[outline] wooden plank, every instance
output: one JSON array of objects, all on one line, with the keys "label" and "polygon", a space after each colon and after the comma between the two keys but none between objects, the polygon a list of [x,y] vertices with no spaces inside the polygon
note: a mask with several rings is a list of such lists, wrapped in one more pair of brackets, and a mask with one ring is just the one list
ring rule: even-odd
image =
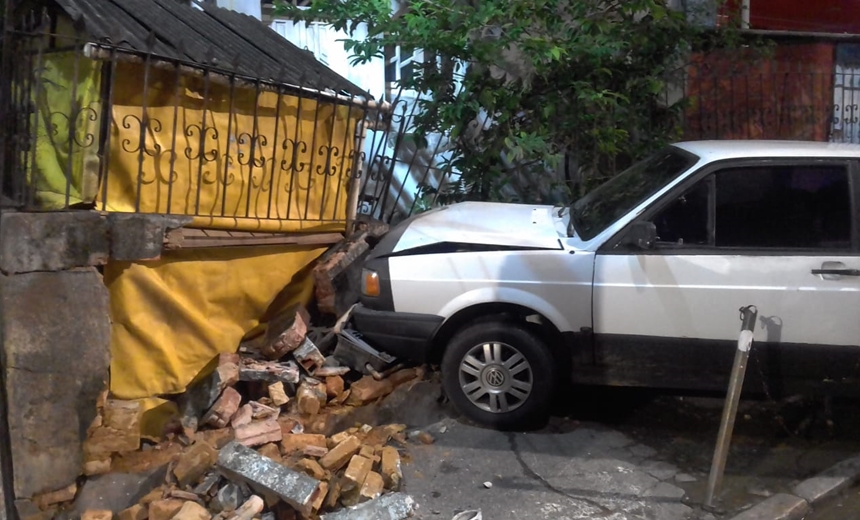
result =
[{"label": "wooden plank", "polygon": [[207,234],[214,230],[182,229],[182,237],[170,237],[166,249],[179,249],[211,247],[228,247],[262,245],[331,245],[343,240],[343,235],[339,233],[295,234],[271,234],[243,232],[232,232],[230,237],[219,233],[214,236]]}]

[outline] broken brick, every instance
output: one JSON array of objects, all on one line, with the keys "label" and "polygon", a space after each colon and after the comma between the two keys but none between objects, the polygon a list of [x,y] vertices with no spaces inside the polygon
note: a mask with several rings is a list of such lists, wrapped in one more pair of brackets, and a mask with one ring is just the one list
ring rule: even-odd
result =
[{"label": "broken brick", "polygon": [[328,447],[333,447],[347,439],[351,434],[345,431],[341,431],[331,436],[328,440],[329,440]]},{"label": "broken brick", "polygon": [[315,370],[323,366],[325,362],[325,358],[313,342],[309,338],[305,338],[300,347],[293,352],[293,356],[299,364],[301,366],[310,373],[314,373]]},{"label": "broken brick", "polygon": [[148,516],[148,508],[141,504],[136,504],[118,513],[118,520],[147,520]]},{"label": "broken brick", "polygon": [[433,444],[435,440],[432,435],[427,432],[421,431],[416,435],[416,439],[420,442],[426,445]]},{"label": "broken brick", "polygon": [[352,370],[348,367],[336,367],[324,366],[317,369],[313,373],[315,377],[323,378],[337,376],[342,376],[347,374]]},{"label": "broken brick", "polygon": [[90,460],[107,458],[97,456],[118,452],[136,451],[140,446],[140,440],[142,409],[140,401],[127,401],[108,399],[105,404],[103,414],[102,424],[94,429],[84,444],[84,450]]},{"label": "broken brick", "polygon": [[222,472],[228,478],[246,483],[260,493],[276,495],[301,513],[308,515],[319,491],[319,481],[288,468],[262,456],[250,449],[236,442],[232,442],[223,448],[219,455],[218,465]]},{"label": "broken brick", "polygon": [[375,453],[375,449],[373,446],[364,444],[359,451],[359,455],[369,459],[373,459]]},{"label": "broken brick", "polygon": [[324,456],[328,453],[328,449],[324,447],[310,445],[306,445],[302,450],[302,453],[306,456],[320,458]]},{"label": "broken brick", "polygon": [[181,417],[180,422],[182,426],[194,432],[197,428],[199,418],[211,408],[223,390],[235,384],[238,380],[239,360],[238,354],[232,353],[221,353],[218,358],[218,363],[215,369],[207,376],[194,383],[180,396],[178,405]]},{"label": "broken brick", "polygon": [[238,410],[242,399],[241,395],[233,387],[228,387],[223,392],[210,409],[204,416],[201,422],[216,428],[223,428],[227,426],[232,418]]},{"label": "broken brick", "polygon": [[182,490],[173,488],[168,491],[166,498],[174,498],[187,501],[192,501],[196,502],[200,501],[200,497],[192,492]]},{"label": "broken brick", "polygon": [[173,473],[182,488],[197,482],[206,472],[210,468],[214,465],[217,459],[218,453],[212,446],[207,443],[198,441],[181,454],[176,464],[173,469]]},{"label": "broken brick", "polygon": [[154,489],[145,495],[139,500],[139,504],[147,506],[153,502],[162,499],[164,496],[164,489],[161,487]]},{"label": "broken brick", "polygon": [[424,372],[416,368],[406,368],[395,372],[388,377],[388,381],[390,381],[392,385],[396,387],[407,382],[415,379],[419,377],[419,373],[420,374]]},{"label": "broken brick", "polygon": [[361,443],[357,437],[353,436],[349,436],[329,451],[330,452],[320,459],[321,466],[330,471],[336,471],[345,466],[350,459],[358,452],[361,447]]},{"label": "broken brick", "polygon": [[329,480],[329,488],[322,507],[328,509],[335,509],[337,506],[341,496],[341,490],[340,477],[336,476]]},{"label": "broken brick", "polygon": [[[340,316],[354,303],[358,300],[360,288],[354,282],[350,284],[349,272],[361,271],[361,261],[366,255],[370,247],[367,241],[367,232],[360,232],[339,243],[324,254],[317,263],[312,272],[315,284],[315,294],[318,308],[323,312]],[[342,279],[346,279],[346,283],[340,283]]]},{"label": "broken brick", "polygon": [[340,405],[341,404],[345,403],[348,398],[349,398],[350,394],[351,393],[349,389],[347,389],[343,392],[337,397],[332,400],[332,403]]},{"label": "broken brick", "polygon": [[274,405],[279,407],[284,405],[288,403],[289,399],[286,394],[283,382],[279,382],[268,385],[268,393]]},{"label": "broken brick", "polygon": [[306,382],[300,385],[296,396],[298,404],[298,412],[303,415],[312,417],[318,414],[321,408],[320,400],[318,393],[317,386]]},{"label": "broken brick", "polygon": [[272,419],[253,422],[235,429],[234,433],[235,437],[235,441],[247,446],[257,446],[273,442],[280,442],[282,439],[282,433],[281,428],[277,421]]},{"label": "broken brick", "polygon": [[393,391],[393,384],[387,379],[377,380],[370,376],[365,376],[350,386],[350,394],[346,401],[348,405],[360,406],[376,400],[387,395]]},{"label": "broken brick", "polygon": [[344,382],[343,378],[337,375],[327,377],[325,381],[326,389],[326,395],[330,398],[334,398],[340,395],[344,390]]},{"label": "broken brick", "polygon": [[111,510],[86,510],[81,516],[81,520],[111,520],[113,515]]},{"label": "broken brick", "polygon": [[282,415],[278,417],[277,422],[280,424],[282,431],[284,437],[294,433],[294,430],[298,427],[304,428],[299,417],[294,415]]},{"label": "broken brick", "polygon": [[311,318],[303,306],[296,304],[291,308],[275,316],[267,325],[265,337],[259,350],[266,357],[273,360],[278,359],[300,347],[307,334]]},{"label": "broken brick", "polygon": [[93,476],[108,473],[111,469],[111,458],[107,458],[102,460],[94,460],[86,461],[83,465],[83,474],[86,476]]},{"label": "broken brick", "polygon": [[280,451],[277,444],[273,443],[269,443],[260,447],[257,451],[262,455],[276,461],[277,462],[281,462],[282,459]]},{"label": "broken brick", "polygon": [[162,499],[151,502],[148,509],[148,520],[171,520],[179,511],[186,502],[182,500],[176,499],[169,498],[171,499]]},{"label": "broken brick", "polygon": [[327,482],[321,482],[320,486],[320,490],[317,498],[312,505],[312,511],[318,511],[322,506],[328,493],[329,485]]},{"label": "broken brick", "polygon": [[296,465],[296,469],[297,469],[318,480],[324,480],[326,476],[326,471],[318,462],[312,459],[306,458],[299,461]]},{"label": "broken brick", "polygon": [[231,425],[233,429],[249,424],[252,420],[253,410],[250,404],[245,404],[238,409],[236,413],[233,417],[231,421]]},{"label": "broken brick", "polygon": [[262,511],[265,506],[265,501],[259,496],[253,495],[235,511],[233,515],[228,518],[231,520],[251,520],[257,517]]},{"label": "broken brick", "polygon": [[274,408],[257,401],[252,401],[248,403],[252,411],[252,419],[256,420],[265,419],[276,419],[280,415],[280,411],[278,408]]},{"label": "broken brick", "polygon": [[384,489],[384,483],[381,475],[371,470],[367,475],[361,487],[359,494],[359,502],[376,499],[381,495]]},{"label": "broken brick", "polygon": [[285,455],[290,455],[294,453],[301,452],[308,446],[327,448],[326,443],[326,437],[322,435],[308,434],[291,434],[287,435],[284,435],[281,444],[282,453]]},{"label": "broken brick", "polygon": [[180,510],[172,517],[172,520],[211,520],[211,515],[206,508],[197,503],[192,501],[189,501],[184,503]]},{"label": "broken brick", "polygon": [[384,483],[387,488],[395,491],[399,489],[402,479],[402,474],[401,461],[399,453],[394,447],[383,447],[381,454],[381,465],[380,469]]},{"label": "broken brick", "polygon": [[234,432],[232,428],[222,428],[218,429],[208,430],[198,432],[196,438],[211,445],[216,449],[220,449],[228,443],[234,440]]},{"label": "broken brick", "polygon": [[74,499],[77,492],[77,484],[74,483],[66,487],[52,492],[39,495],[33,498],[33,501],[40,509],[45,510],[52,505],[71,501]]},{"label": "broken brick", "polygon": [[373,468],[373,461],[360,455],[354,455],[350,461],[343,474],[343,479],[341,482],[341,491],[345,496],[352,495],[358,496],[358,491],[364,483],[364,480]]}]

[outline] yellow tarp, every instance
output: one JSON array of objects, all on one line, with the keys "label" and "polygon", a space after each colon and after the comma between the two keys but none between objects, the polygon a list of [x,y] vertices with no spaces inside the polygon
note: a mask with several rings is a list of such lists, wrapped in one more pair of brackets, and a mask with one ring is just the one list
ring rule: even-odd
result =
[{"label": "yellow tarp", "polygon": [[[28,173],[28,181],[34,190],[35,202],[43,209],[59,209],[65,207],[67,185],[70,205],[93,202],[98,185],[99,165],[98,153],[99,137],[98,131],[101,111],[100,94],[100,65],[71,52],[59,52],[43,54],[37,73],[40,79],[30,86],[30,96],[36,108],[33,120],[36,138],[34,156],[24,158],[26,164],[35,163]],[[17,84],[16,89],[25,86]]]},{"label": "yellow tarp", "polygon": [[[272,92],[256,93],[254,89],[233,87],[187,74],[178,81],[175,72],[151,68],[146,85],[148,96],[143,100],[143,67],[135,64],[119,64],[115,76],[107,200],[108,211],[198,215],[193,226],[220,229],[272,232],[342,230],[346,219],[347,193],[352,165],[356,122],[363,116],[359,108],[282,95]],[[144,106],[149,119],[141,146]]]},{"label": "yellow tarp", "polygon": [[[302,246],[274,246],[183,250],[166,253],[160,261],[151,263],[111,262],[105,268],[105,282],[109,290],[112,322],[110,391],[119,399],[137,399],[181,393],[206,365],[221,352],[234,352],[243,336],[280,309],[297,302],[308,303],[313,291],[313,280],[309,273],[312,264],[326,248]],[[159,436],[162,421],[150,419],[148,436]],[[148,408],[160,404],[159,400],[149,399],[143,402]]]},{"label": "yellow tarp", "polygon": [[[193,227],[262,232],[339,231],[345,230],[349,181],[353,167],[356,123],[364,116],[358,108],[264,92],[229,85],[151,67],[146,75],[141,64],[118,63],[113,76],[110,133],[103,137],[109,151],[106,178],[98,179],[101,64],[65,54],[47,55],[42,77],[48,87],[34,94],[38,102],[38,132],[35,182],[39,202],[51,209],[65,203],[66,178],[71,178],[71,203],[95,201],[108,211],[195,215]],[[180,393],[220,352],[234,352],[243,336],[268,319],[268,314],[295,302],[307,303],[313,291],[310,267],[326,248],[305,246],[260,246],[166,252],[161,260],[153,263],[111,262],[105,267],[105,282],[109,290],[112,322],[110,391],[118,399],[140,399],[148,411],[143,425],[146,436],[159,437],[165,418],[176,409],[162,397]],[[75,137],[69,142],[69,124],[74,125]],[[69,123],[61,114],[78,114]]]}]

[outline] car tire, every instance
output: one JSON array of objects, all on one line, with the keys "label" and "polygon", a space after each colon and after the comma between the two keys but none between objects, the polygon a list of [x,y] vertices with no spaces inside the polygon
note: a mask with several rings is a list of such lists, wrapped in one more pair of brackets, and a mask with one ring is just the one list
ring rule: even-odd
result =
[{"label": "car tire", "polygon": [[447,395],[461,413],[478,424],[500,429],[527,429],[539,426],[548,419],[555,382],[554,360],[550,350],[540,337],[519,324],[496,322],[483,322],[467,326],[454,335],[445,351],[441,365],[443,386]]}]

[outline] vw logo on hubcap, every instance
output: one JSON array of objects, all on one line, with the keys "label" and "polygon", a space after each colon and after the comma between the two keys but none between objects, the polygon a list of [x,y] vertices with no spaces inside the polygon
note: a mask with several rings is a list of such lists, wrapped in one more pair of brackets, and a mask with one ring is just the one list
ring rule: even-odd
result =
[{"label": "vw logo on hubcap", "polygon": [[501,369],[495,368],[490,368],[486,374],[486,382],[490,385],[494,387],[500,387],[504,385],[505,381],[505,375]]}]

